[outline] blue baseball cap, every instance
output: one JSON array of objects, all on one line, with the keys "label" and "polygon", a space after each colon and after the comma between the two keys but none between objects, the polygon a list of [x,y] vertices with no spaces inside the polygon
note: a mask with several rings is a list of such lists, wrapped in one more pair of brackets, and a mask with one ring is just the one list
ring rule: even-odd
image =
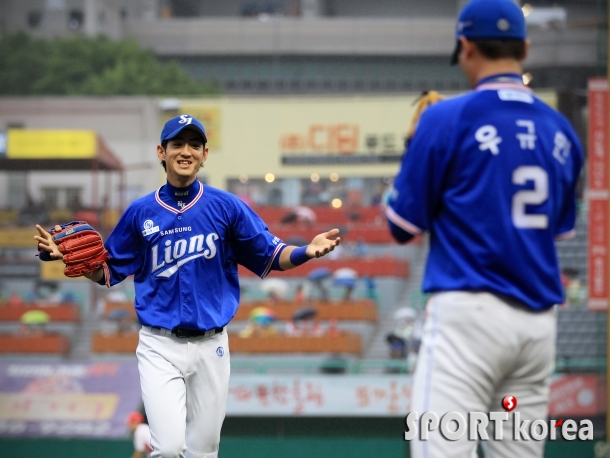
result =
[{"label": "blue baseball cap", "polygon": [[161,143],[176,137],[183,129],[188,128],[202,134],[204,143],[207,143],[207,139],[204,127],[201,122],[192,116],[186,114],[182,114],[171,119],[166,122],[161,133]]},{"label": "blue baseball cap", "polygon": [[513,0],[472,0],[464,6],[459,15],[456,26],[456,46],[451,59],[452,66],[457,63],[460,50],[459,40],[461,36],[471,39],[514,40],[526,40],[526,32],[525,18],[521,9]]}]

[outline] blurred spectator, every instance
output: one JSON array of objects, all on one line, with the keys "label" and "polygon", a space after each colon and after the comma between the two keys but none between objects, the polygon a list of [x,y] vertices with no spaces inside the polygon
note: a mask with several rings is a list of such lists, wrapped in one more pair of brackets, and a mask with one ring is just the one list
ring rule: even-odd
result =
[{"label": "blurred spectator", "polygon": [[366,276],[368,277],[363,277],[362,279],[365,285],[366,291],[366,297],[373,300],[377,303],[379,299],[379,297],[378,292],[376,287],[376,283],[373,277],[370,277]]},{"label": "blurred spectator", "polygon": [[139,329],[139,324],[135,316],[130,311],[123,308],[118,308],[113,310],[106,314],[106,318],[111,321],[115,323],[116,328],[116,332],[120,334],[125,334],[129,333],[134,332]]},{"label": "blurred spectator", "polygon": [[269,278],[262,280],[259,287],[261,291],[267,293],[269,302],[272,304],[276,304],[282,300],[284,300],[287,294],[289,289],[289,285],[287,281],[283,279],[279,278]]},{"label": "blurred spectator", "polygon": [[106,301],[109,302],[128,302],[129,300],[126,294],[122,289],[118,288],[117,289],[113,288],[109,290],[109,291],[106,295]]},{"label": "blurred spectator", "polygon": [[61,295],[61,302],[64,303],[76,304],[77,302],[77,297],[76,295],[73,291],[69,290],[68,291],[64,291]]},{"label": "blurred spectator", "polygon": [[294,303],[298,305],[305,305],[309,300],[311,293],[311,284],[306,281],[305,282],[299,283],[296,288],[294,292]]},{"label": "blurred spectator", "polygon": [[336,270],[333,274],[333,282],[334,286],[344,287],[344,293],[343,300],[346,301],[350,300],[354,289],[357,283],[358,277],[358,273],[353,269],[344,267]]},{"label": "blurred spectator", "polygon": [[354,249],[354,255],[360,259],[364,259],[368,257],[369,255],[369,248],[366,242],[363,237],[359,237],[356,242]]},{"label": "blurred spectator", "polygon": [[271,15],[284,15],[284,7],[282,2],[264,1],[251,1],[242,4],[241,9],[241,15],[245,17],[263,17]]},{"label": "blurred spectator", "polygon": [[407,355],[406,346],[405,340],[398,336],[393,333],[391,333],[386,336],[386,340],[389,345],[390,350],[389,355],[390,359],[405,359]]},{"label": "blurred spectator", "polygon": [[19,333],[22,335],[41,335],[45,333],[47,323],[50,322],[50,316],[45,312],[41,310],[30,310],[24,313],[20,318],[20,325]]},{"label": "blurred spectator", "polygon": [[131,412],[126,421],[130,430],[133,435],[133,439],[134,451],[131,458],[142,458],[149,457],[152,451],[151,440],[151,435],[149,427],[145,422],[144,416],[139,412]]},{"label": "blurred spectator", "polygon": [[[332,276],[330,269],[323,267],[314,269],[309,273],[307,278],[310,283],[318,289],[321,301],[328,301],[328,290],[325,285],[324,282],[326,279]],[[333,252],[340,248],[336,246]]]},{"label": "blurred spectator", "polygon": [[561,278],[565,293],[565,300],[562,306],[584,306],[587,299],[587,289],[585,285],[583,285],[579,277],[579,272],[577,269],[569,268],[564,268],[561,272]]},{"label": "blurred spectator", "polygon": [[337,336],[341,334],[341,332],[339,328],[338,327],[337,318],[333,318],[329,320],[329,324],[327,332],[327,335],[332,336]]},{"label": "blurred spectator", "polygon": [[129,299],[125,293],[119,286],[109,289],[105,289],[105,296],[97,300],[96,313],[99,315],[104,315],[107,311],[107,303],[120,303],[129,302]]},{"label": "blurred spectator", "polygon": [[386,185],[382,182],[378,183],[373,194],[371,201],[371,205],[373,206],[377,206],[381,204],[383,200],[383,196],[386,189]]},{"label": "blurred spectator", "polygon": [[48,281],[40,280],[35,283],[33,294],[33,298],[32,302],[42,302],[46,304],[57,304],[62,302],[62,295],[59,289],[59,283],[52,281]]},{"label": "blurred spectator", "polygon": [[294,303],[298,305],[303,305],[305,301],[304,285],[305,284],[301,283],[296,287],[294,297]]},{"label": "blurred spectator", "polygon": [[389,346],[389,357],[392,359],[407,359],[414,360],[419,350],[421,339],[421,331],[420,326],[417,320],[417,312],[413,309],[408,307],[404,307],[394,311],[393,318],[396,322],[396,326],[394,330],[386,336],[386,340]]},{"label": "blurred spectator", "polygon": [[22,298],[17,294],[13,292],[14,293],[11,293],[7,301],[7,305],[11,307],[18,307],[24,305],[24,302]]},{"label": "blurred spectator", "polygon": [[302,307],[294,313],[291,320],[286,324],[286,335],[295,337],[304,336],[320,336],[324,334],[324,330],[319,322],[316,318],[317,313],[315,309],[310,307]]},{"label": "blurred spectator", "polygon": [[280,222],[284,224],[289,224],[293,223],[298,224],[311,225],[316,222],[317,217],[315,213],[311,208],[304,206],[297,206],[281,218]]},{"label": "blurred spectator", "polygon": [[248,326],[246,328],[239,332],[239,336],[243,338],[254,337],[264,337],[277,334],[274,324],[276,321],[276,315],[274,311],[268,307],[261,307],[263,306],[254,308],[250,313]]},{"label": "blurred spectator", "polygon": [[301,200],[304,204],[309,205],[318,205],[321,203],[320,196],[324,190],[323,183],[310,181],[306,186],[304,191],[301,196]]}]

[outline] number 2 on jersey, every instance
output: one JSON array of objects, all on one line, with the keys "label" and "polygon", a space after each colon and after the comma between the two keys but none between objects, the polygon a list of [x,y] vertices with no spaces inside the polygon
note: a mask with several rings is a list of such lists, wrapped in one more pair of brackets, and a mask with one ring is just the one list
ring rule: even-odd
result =
[{"label": "number 2 on jersey", "polygon": [[517,228],[530,229],[546,229],[548,226],[548,216],[544,214],[528,214],[526,211],[526,205],[539,205],[545,202],[548,198],[548,176],[546,171],[542,168],[538,166],[520,166],[513,171],[512,178],[513,185],[523,185],[529,181],[533,181],[534,185],[533,189],[522,190],[518,191],[513,195],[512,202],[512,217],[513,223]]}]

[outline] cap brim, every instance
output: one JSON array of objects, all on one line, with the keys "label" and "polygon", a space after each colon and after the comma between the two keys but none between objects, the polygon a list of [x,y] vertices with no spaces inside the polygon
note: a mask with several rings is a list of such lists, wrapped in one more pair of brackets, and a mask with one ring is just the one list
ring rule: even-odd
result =
[{"label": "cap brim", "polygon": [[188,129],[193,130],[201,135],[202,135],[203,139],[204,139],[204,143],[207,143],[207,138],[204,132],[197,126],[192,124],[188,124],[177,129],[167,136],[166,141],[170,140],[174,138],[183,130]]},{"label": "cap brim", "polygon": [[461,41],[457,39],[456,43],[455,48],[452,54],[450,62],[450,65],[456,65],[458,62],[459,56],[461,49]]}]

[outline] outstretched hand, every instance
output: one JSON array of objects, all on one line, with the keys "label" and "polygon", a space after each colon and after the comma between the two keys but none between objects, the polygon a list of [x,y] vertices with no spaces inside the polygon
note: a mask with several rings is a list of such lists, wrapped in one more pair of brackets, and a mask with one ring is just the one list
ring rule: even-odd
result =
[{"label": "outstretched hand", "polygon": [[310,257],[318,258],[323,256],[334,250],[334,248],[340,244],[341,238],[336,236],[339,234],[339,229],[335,228],[327,232],[317,235],[307,247],[306,250],[306,254]]},{"label": "outstretched hand", "polygon": [[[34,238],[38,243],[38,248],[39,248],[49,253],[50,257],[54,259],[63,259],[63,254],[59,250],[57,244],[53,241],[53,236],[39,225],[35,225],[40,235],[34,236]],[[55,231],[61,231],[61,226],[57,225],[55,227]]]}]

